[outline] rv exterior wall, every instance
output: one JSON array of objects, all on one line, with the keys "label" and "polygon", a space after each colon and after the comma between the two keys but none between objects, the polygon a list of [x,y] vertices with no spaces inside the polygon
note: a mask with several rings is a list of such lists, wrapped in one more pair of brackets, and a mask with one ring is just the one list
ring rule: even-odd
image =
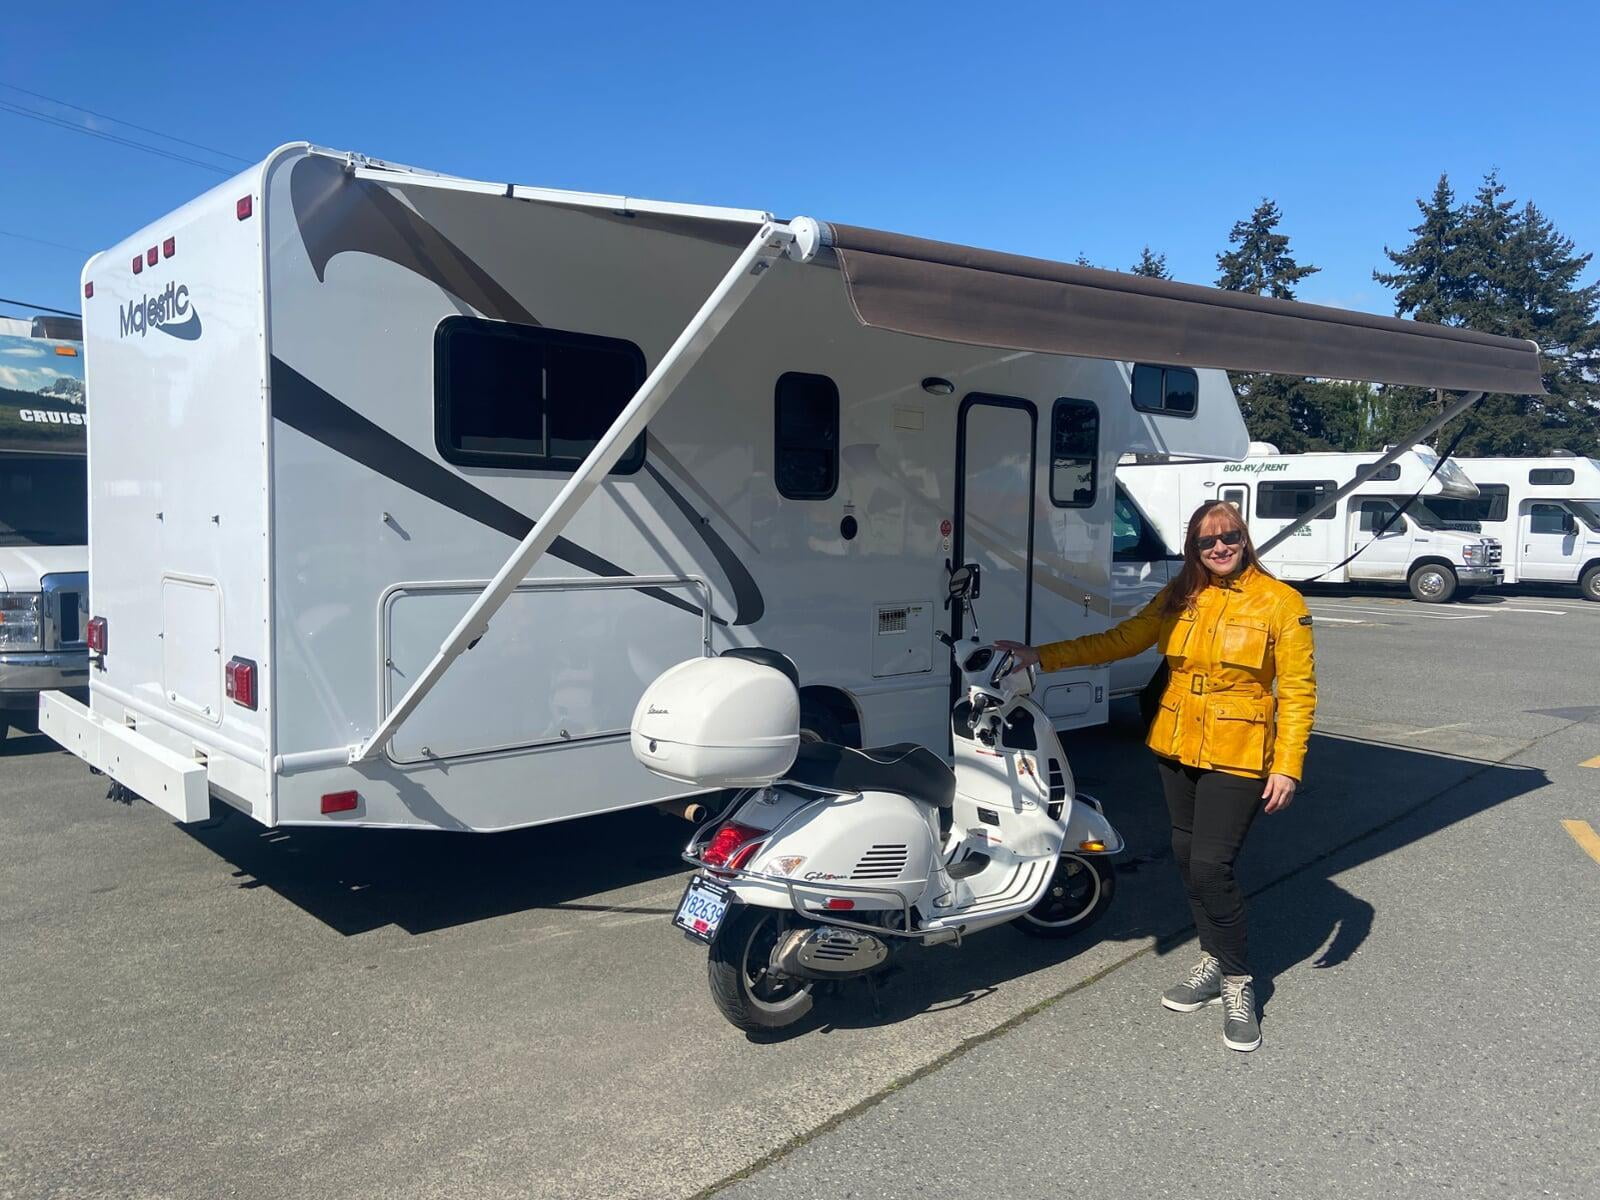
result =
[{"label": "rv exterior wall", "polygon": [[[84,303],[87,394],[100,397],[88,426],[91,608],[108,619],[110,648],[92,678],[92,710],[192,759],[196,738],[160,722],[159,715],[173,712],[190,728],[205,731],[212,790],[264,822],[272,823],[270,776],[263,767],[271,753],[272,687],[266,580],[270,572],[263,360],[263,220],[237,220],[237,198],[258,193],[259,167],[236,176],[92,260],[84,272],[96,290]],[[259,704],[251,710],[226,701],[223,666],[234,655],[260,663]],[[148,263],[148,252],[171,239],[174,252]],[[146,260],[138,275],[130,267],[136,254]]]}]

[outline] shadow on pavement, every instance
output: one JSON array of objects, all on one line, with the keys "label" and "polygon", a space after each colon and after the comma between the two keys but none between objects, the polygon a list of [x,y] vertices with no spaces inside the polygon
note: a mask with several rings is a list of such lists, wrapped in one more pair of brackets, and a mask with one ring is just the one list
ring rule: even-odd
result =
[{"label": "shadow on pavement", "polygon": [[[234,867],[241,887],[267,887],[346,936],[392,925],[417,935],[526,910],[611,908],[590,899],[618,889],[684,873],[678,854],[690,831],[683,821],[643,808],[501,835],[375,830],[263,829],[239,813],[185,831]],[[1252,943],[1263,999],[1270,995],[1271,977],[1309,957],[1332,969],[1355,953],[1376,919],[1372,907],[1340,888],[1331,876],[1545,784],[1540,770],[1319,733],[1311,741],[1306,783],[1287,812],[1258,820],[1240,863],[1241,882],[1252,896],[1293,874],[1300,895],[1309,879],[1322,878],[1294,922],[1272,922]],[[1192,931],[1170,856],[1165,809],[1132,702],[1118,702],[1108,727],[1073,733],[1065,739],[1079,785],[1100,797],[1130,845],[1118,863],[1118,897],[1102,921],[1077,939],[1050,943],[1004,928],[975,935],[961,947],[911,948],[875,990],[859,979],[839,984],[788,1037],[852,1027],[893,1024],[936,1009],[982,1003],[1007,981],[1049,968],[1100,942],[1132,942],[1154,937],[1159,955],[1191,944]],[[680,936],[667,926],[671,903],[618,910],[661,913],[661,937]]]}]

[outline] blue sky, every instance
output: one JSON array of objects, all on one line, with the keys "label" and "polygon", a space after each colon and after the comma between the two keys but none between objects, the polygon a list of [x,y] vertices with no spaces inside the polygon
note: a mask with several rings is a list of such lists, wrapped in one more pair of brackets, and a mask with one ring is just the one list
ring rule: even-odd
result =
[{"label": "blue sky", "polygon": [[[68,7],[10,4],[0,45],[0,81],[251,159],[300,138],[471,177],[770,209],[1045,256],[1127,268],[1147,241],[1181,279],[1210,284],[1229,227],[1266,195],[1278,200],[1297,255],[1325,269],[1302,285],[1300,298],[1385,313],[1392,305],[1370,272],[1416,221],[1415,202],[1445,170],[1462,193],[1495,167],[1515,197],[1535,200],[1583,250],[1600,250],[1600,96],[1592,68],[1600,8],[1592,3],[1188,4],[628,4],[127,4],[89,0]],[[0,295],[76,310],[82,258],[206,189],[223,176],[0,111],[0,230],[61,245],[0,236]],[[75,122],[93,119],[1,87],[0,98]],[[161,141],[169,149],[226,164],[231,161]],[[120,135],[152,142],[150,135],[97,122]]]}]

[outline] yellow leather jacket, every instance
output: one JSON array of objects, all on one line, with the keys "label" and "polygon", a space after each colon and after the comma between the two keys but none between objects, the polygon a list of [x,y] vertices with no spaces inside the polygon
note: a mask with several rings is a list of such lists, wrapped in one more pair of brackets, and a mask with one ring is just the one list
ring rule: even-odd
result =
[{"label": "yellow leather jacket", "polygon": [[1189,765],[1250,777],[1279,773],[1300,779],[1314,714],[1316,697],[1312,619],[1299,592],[1251,566],[1233,578],[1208,585],[1188,610],[1172,615],[1164,614],[1165,589],[1138,613],[1108,631],[1038,647],[1042,669],[1049,671],[1128,658],[1158,643],[1172,672],[1146,740],[1154,753]]}]

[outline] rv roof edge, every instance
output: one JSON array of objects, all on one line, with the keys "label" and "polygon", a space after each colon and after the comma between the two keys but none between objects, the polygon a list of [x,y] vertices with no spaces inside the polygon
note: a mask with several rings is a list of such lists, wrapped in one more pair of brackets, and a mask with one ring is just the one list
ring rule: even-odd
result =
[{"label": "rv roof edge", "polygon": [[470,606],[425,669],[367,739],[350,750],[349,762],[363,762],[379,752],[455,660],[487,632],[488,624],[633,441],[670,396],[768,271],[773,261],[787,254],[796,237],[788,225],[764,222],[630,400],[490,582]]},{"label": "rv roof edge", "polygon": [[1263,555],[1331,508],[1385,467],[1410,452],[1415,445],[1428,437],[1482,398],[1483,392],[1468,392],[1453,403],[1409,437],[1400,439],[1375,461],[1358,470],[1352,480],[1327,497],[1258,547],[1257,554]]}]

